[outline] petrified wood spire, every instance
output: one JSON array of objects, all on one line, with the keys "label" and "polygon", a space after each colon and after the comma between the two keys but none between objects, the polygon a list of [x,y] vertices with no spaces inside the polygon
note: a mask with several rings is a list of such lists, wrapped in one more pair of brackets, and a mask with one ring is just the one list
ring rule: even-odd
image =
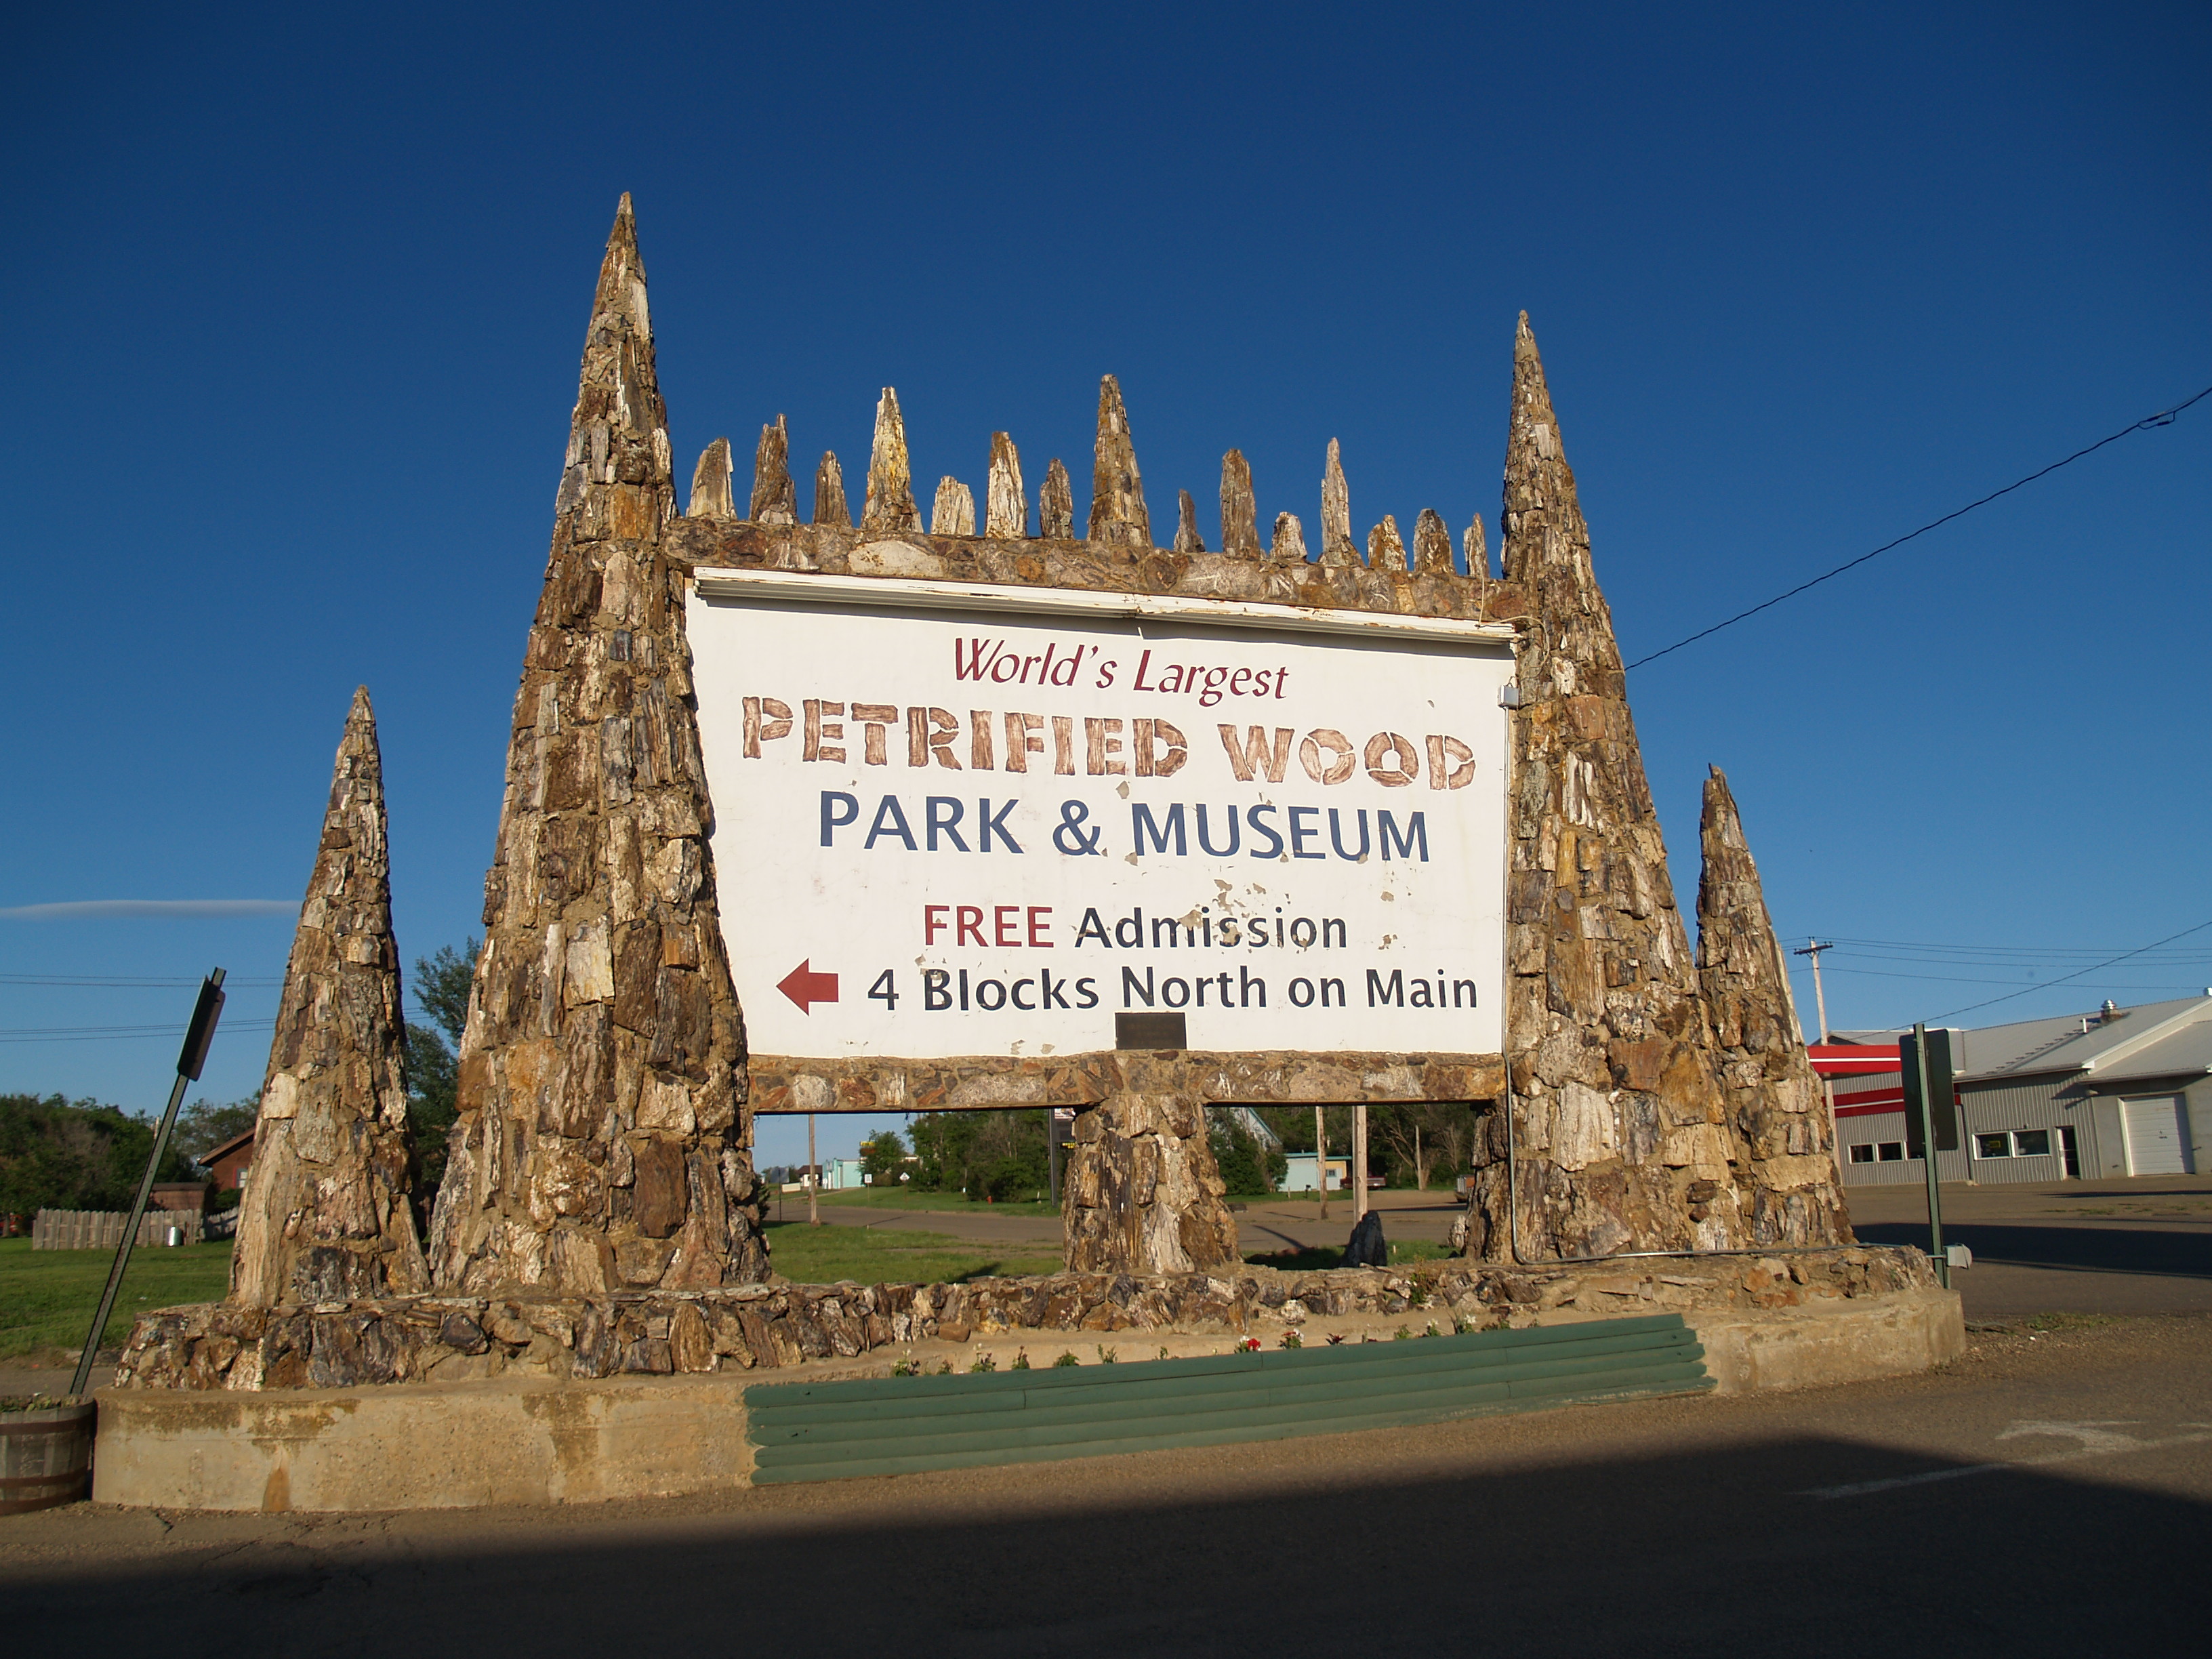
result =
[{"label": "petrified wood spire", "polygon": [[971,536],[975,534],[975,514],[972,493],[964,483],[949,475],[941,477],[934,497],[930,530],[932,534]]},{"label": "petrified wood spire", "polygon": [[1194,503],[1188,490],[1178,490],[1178,524],[1172,550],[1187,554],[1205,552],[1206,549],[1196,525]]},{"label": "petrified wood spire", "polygon": [[1424,508],[1417,518],[1413,540],[1413,567],[1416,575],[1449,575],[1455,573],[1449,530],[1441,516],[1432,509]]},{"label": "petrified wood spire", "polygon": [[1039,497],[1040,538],[1046,539],[1072,539],[1073,536],[1073,513],[1071,482],[1066,469],[1057,457],[1050,461]]},{"label": "petrified wood spire", "polygon": [[840,463],[834,452],[825,452],[817,466],[815,483],[815,505],[812,522],[817,526],[850,526],[851,521]]},{"label": "petrified wood spire", "polygon": [[625,195],[605,257],[588,328],[551,551],[516,702],[498,844],[486,882],[485,932],[459,1056],[456,1121],[433,1222],[429,1255],[434,1285],[458,1292],[526,1285],[596,1294],[629,1286],[694,1287],[757,1279],[766,1272],[745,1110],[744,1034],[723,947],[683,612],[683,580],[662,546],[672,499],[668,446],[634,218]]},{"label": "petrified wood spire", "polygon": [[986,501],[986,535],[992,538],[1020,538],[1027,536],[1027,506],[1018,450],[1007,433],[996,431],[992,434]]},{"label": "petrified wood spire", "polygon": [[1484,524],[1481,515],[1477,513],[1462,537],[1468,577],[1479,583],[1487,583],[1493,575],[1490,564]]},{"label": "petrified wood spire", "polygon": [[877,412],[861,527],[862,532],[878,535],[921,529],[920,512],[911,491],[909,462],[902,420],[894,388],[882,390]]},{"label": "petrified wood spire", "polygon": [[1223,458],[1220,491],[1220,514],[1224,553],[1248,556],[1259,556],[1263,551],[1256,530],[1256,511],[1250,467],[1240,450],[1231,449]]},{"label": "petrified wood spire", "polygon": [[1099,399],[1094,465],[1094,481],[1086,538],[1094,542],[1149,548],[1152,544],[1147,509],[1121,392],[1115,375],[1103,377]]},{"label": "petrified wood spire", "polygon": [[1308,562],[1310,556],[1303,539],[1302,526],[1296,514],[1285,512],[1279,514],[1274,523],[1269,556],[1273,560],[1287,562]]},{"label": "petrified wood spire", "polygon": [[755,522],[772,524],[793,524],[797,523],[795,489],[787,465],[788,441],[785,416],[780,413],[772,425],[763,425],[757,447],[749,517]]},{"label": "petrified wood spire", "polygon": [[1397,574],[1407,569],[1406,549],[1393,515],[1386,514],[1380,523],[1371,528],[1368,542],[1368,564],[1372,568]]},{"label": "petrified wood spire", "polygon": [[374,719],[366,687],[356,690],[337,757],[320,841],[291,950],[258,1118],[252,1177],[241,1200],[229,1300],[252,1307],[417,1293],[427,1287],[425,1265],[408,1196],[405,1092],[401,1069],[404,1035],[397,951],[390,921],[386,812]]},{"label": "petrified wood spire", "polygon": [[1786,960],[1777,939],[1732,793],[1721,769],[1713,766],[1705,787],[1701,829],[1702,870],[1698,898],[1698,967],[1702,992],[1719,1048],[1720,1080],[1731,1118],[1748,1157],[1745,1188],[1752,1243],[1815,1245],[1850,1241],[1851,1237],[1834,1159],[1831,1124],[1821,1085],[1808,1059],[1790,985]]},{"label": "petrified wood spire", "polygon": [[1352,540],[1348,501],[1348,487],[1341,465],[1339,441],[1333,437],[1328,442],[1322,497],[1322,548],[1321,563],[1330,566],[1352,566],[1360,563],[1359,553]]},{"label": "petrified wood spire", "polygon": [[687,518],[731,520],[736,518],[732,488],[732,465],[730,444],[726,437],[718,437],[702,452],[696,466],[686,514]]},{"label": "petrified wood spire", "polygon": [[[1516,667],[1520,708],[1512,723],[1506,1038],[1517,1154],[1520,1249],[1529,1258],[1599,1255],[1624,1249],[1736,1246],[1745,1239],[1729,1166],[1731,1144],[1711,1064],[1704,1007],[1626,696],[1620,655],[1534,343],[1523,317],[1517,331],[1504,500],[1506,568],[1528,592],[1531,613]],[[1475,1179],[1469,1248],[1493,1259],[1507,1255],[1509,1210],[1503,1136],[1492,1114]]]}]

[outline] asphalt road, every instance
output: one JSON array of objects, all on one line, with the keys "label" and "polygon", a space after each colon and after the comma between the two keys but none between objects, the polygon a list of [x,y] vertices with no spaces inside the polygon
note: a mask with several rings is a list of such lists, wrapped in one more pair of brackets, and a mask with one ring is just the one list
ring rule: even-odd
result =
[{"label": "asphalt road", "polygon": [[[1941,1193],[1946,1243],[1965,1243],[1974,1253],[1975,1267],[1954,1277],[1969,1320],[2002,1319],[2051,1311],[2112,1314],[2212,1311],[2212,1176],[2165,1176],[2021,1185],[1945,1186]],[[1885,1187],[1853,1189],[1850,1203],[1857,1237],[1872,1243],[1929,1245],[1925,1188]]]},{"label": "asphalt road", "polygon": [[1721,1654],[2007,1656],[2200,1652],[2203,1562],[2212,1545],[2212,1316],[2178,1315],[2030,1334],[1980,1334],[1967,1358],[1933,1375],[1787,1395],[1657,1401],[1226,1449],[733,1492],[706,1500],[322,1518],[70,1509],[0,1520],[0,1628],[12,1653],[157,1650],[166,1655],[617,1654],[656,1650],[895,1655]]}]

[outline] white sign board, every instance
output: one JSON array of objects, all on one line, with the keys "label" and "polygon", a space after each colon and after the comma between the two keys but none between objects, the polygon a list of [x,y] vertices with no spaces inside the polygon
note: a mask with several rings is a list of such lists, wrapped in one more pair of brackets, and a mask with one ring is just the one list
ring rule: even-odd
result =
[{"label": "white sign board", "polygon": [[1117,1013],[1182,1013],[1191,1049],[1487,1053],[1501,1047],[1507,716],[1499,696],[1513,673],[1509,630],[1480,625],[1055,592],[925,589],[922,583],[702,571],[688,612],[726,943],[754,1054],[793,1058],[1045,1056],[1114,1048]]}]

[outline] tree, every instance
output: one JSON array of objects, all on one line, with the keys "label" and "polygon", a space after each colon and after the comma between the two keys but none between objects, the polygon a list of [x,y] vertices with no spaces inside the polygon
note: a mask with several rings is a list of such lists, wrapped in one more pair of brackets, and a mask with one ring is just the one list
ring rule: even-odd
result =
[{"label": "tree", "polygon": [[[31,1213],[40,1208],[115,1211],[130,1207],[151,1154],[155,1122],[88,1099],[68,1103],[58,1095],[41,1098],[28,1095],[0,1096],[0,1211]],[[193,1179],[194,1167],[173,1139],[156,1177],[166,1182]]]},{"label": "tree", "polygon": [[998,1201],[1044,1196],[1049,1184],[1044,1110],[924,1113],[912,1126],[911,1133],[916,1163],[913,1186],[923,1190],[959,1192],[979,1202],[988,1196]]},{"label": "tree", "polygon": [[416,1200],[425,1226],[446,1167],[449,1134],[456,1118],[457,1052],[465,1030],[478,940],[471,936],[459,950],[441,945],[431,957],[415,961],[413,998],[431,1024],[408,1022],[404,1028],[403,1069],[407,1091],[410,1152]]},{"label": "tree", "polygon": [[1374,1107],[1370,1115],[1370,1139],[1386,1148],[1393,1164],[1413,1173],[1416,1188],[1425,1190],[1431,1173],[1441,1168],[1456,1175],[1468,1168],[1473,1143],[1474,1117],[1468,1103],[1425,1100],[1416,1103]]},{"label": "tree", "polygon": [[863,1170],[871,1185],[896,1184],[899,1172],[908,1156],[908,1148],[896,1130],[887,1129],[861,1143],[859,1151]]},{"label": "tree", "polygon": [[[1286,1160],[1281,1152],[1267,1148],[1239,1122],[1224,1115],[1209,1113],[1210,1143],[1228,1194],[1235,1196],[1266,1195],[1276,1190],[1286,1170]],[[1310,1139],[1310,1115],[1309,1112],[1309,1136]]]},{"label": "tree", "polygon": [[219,1103],[203,1098],[190,1103],[179,1114],[171,1144],[194,1160],[257,1126],[259,1097],[258,1093],[233,1102]]},{"label": "tree", "polygon": [[416,982],[413,992],[416,1002],[457,1052],[465,1030],[473,976],[473,967],[481,941],[471,935],[458,952],[452,946],[441,946],[430,958],[417,958],[415,964]]}]

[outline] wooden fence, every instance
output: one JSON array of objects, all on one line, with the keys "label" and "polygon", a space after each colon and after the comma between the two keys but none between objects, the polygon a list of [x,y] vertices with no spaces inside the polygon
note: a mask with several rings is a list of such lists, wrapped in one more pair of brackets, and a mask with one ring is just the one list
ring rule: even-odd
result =
[{"label": "wooden fence", "polygon": [[[42,1209],[36,1213],[32,1228],[33,1249],[92,1249],[112,1251],[119,1245],[129,1218],[128,1212],[92,1212]],[[138,1248],[166,1245],[170,1227],[179,1228],[182,1242],[195,1244],[203,1241],[203,1214],[198,1209],[172,1211],[149,1211],[142,1219],[137,1241]]]}]

